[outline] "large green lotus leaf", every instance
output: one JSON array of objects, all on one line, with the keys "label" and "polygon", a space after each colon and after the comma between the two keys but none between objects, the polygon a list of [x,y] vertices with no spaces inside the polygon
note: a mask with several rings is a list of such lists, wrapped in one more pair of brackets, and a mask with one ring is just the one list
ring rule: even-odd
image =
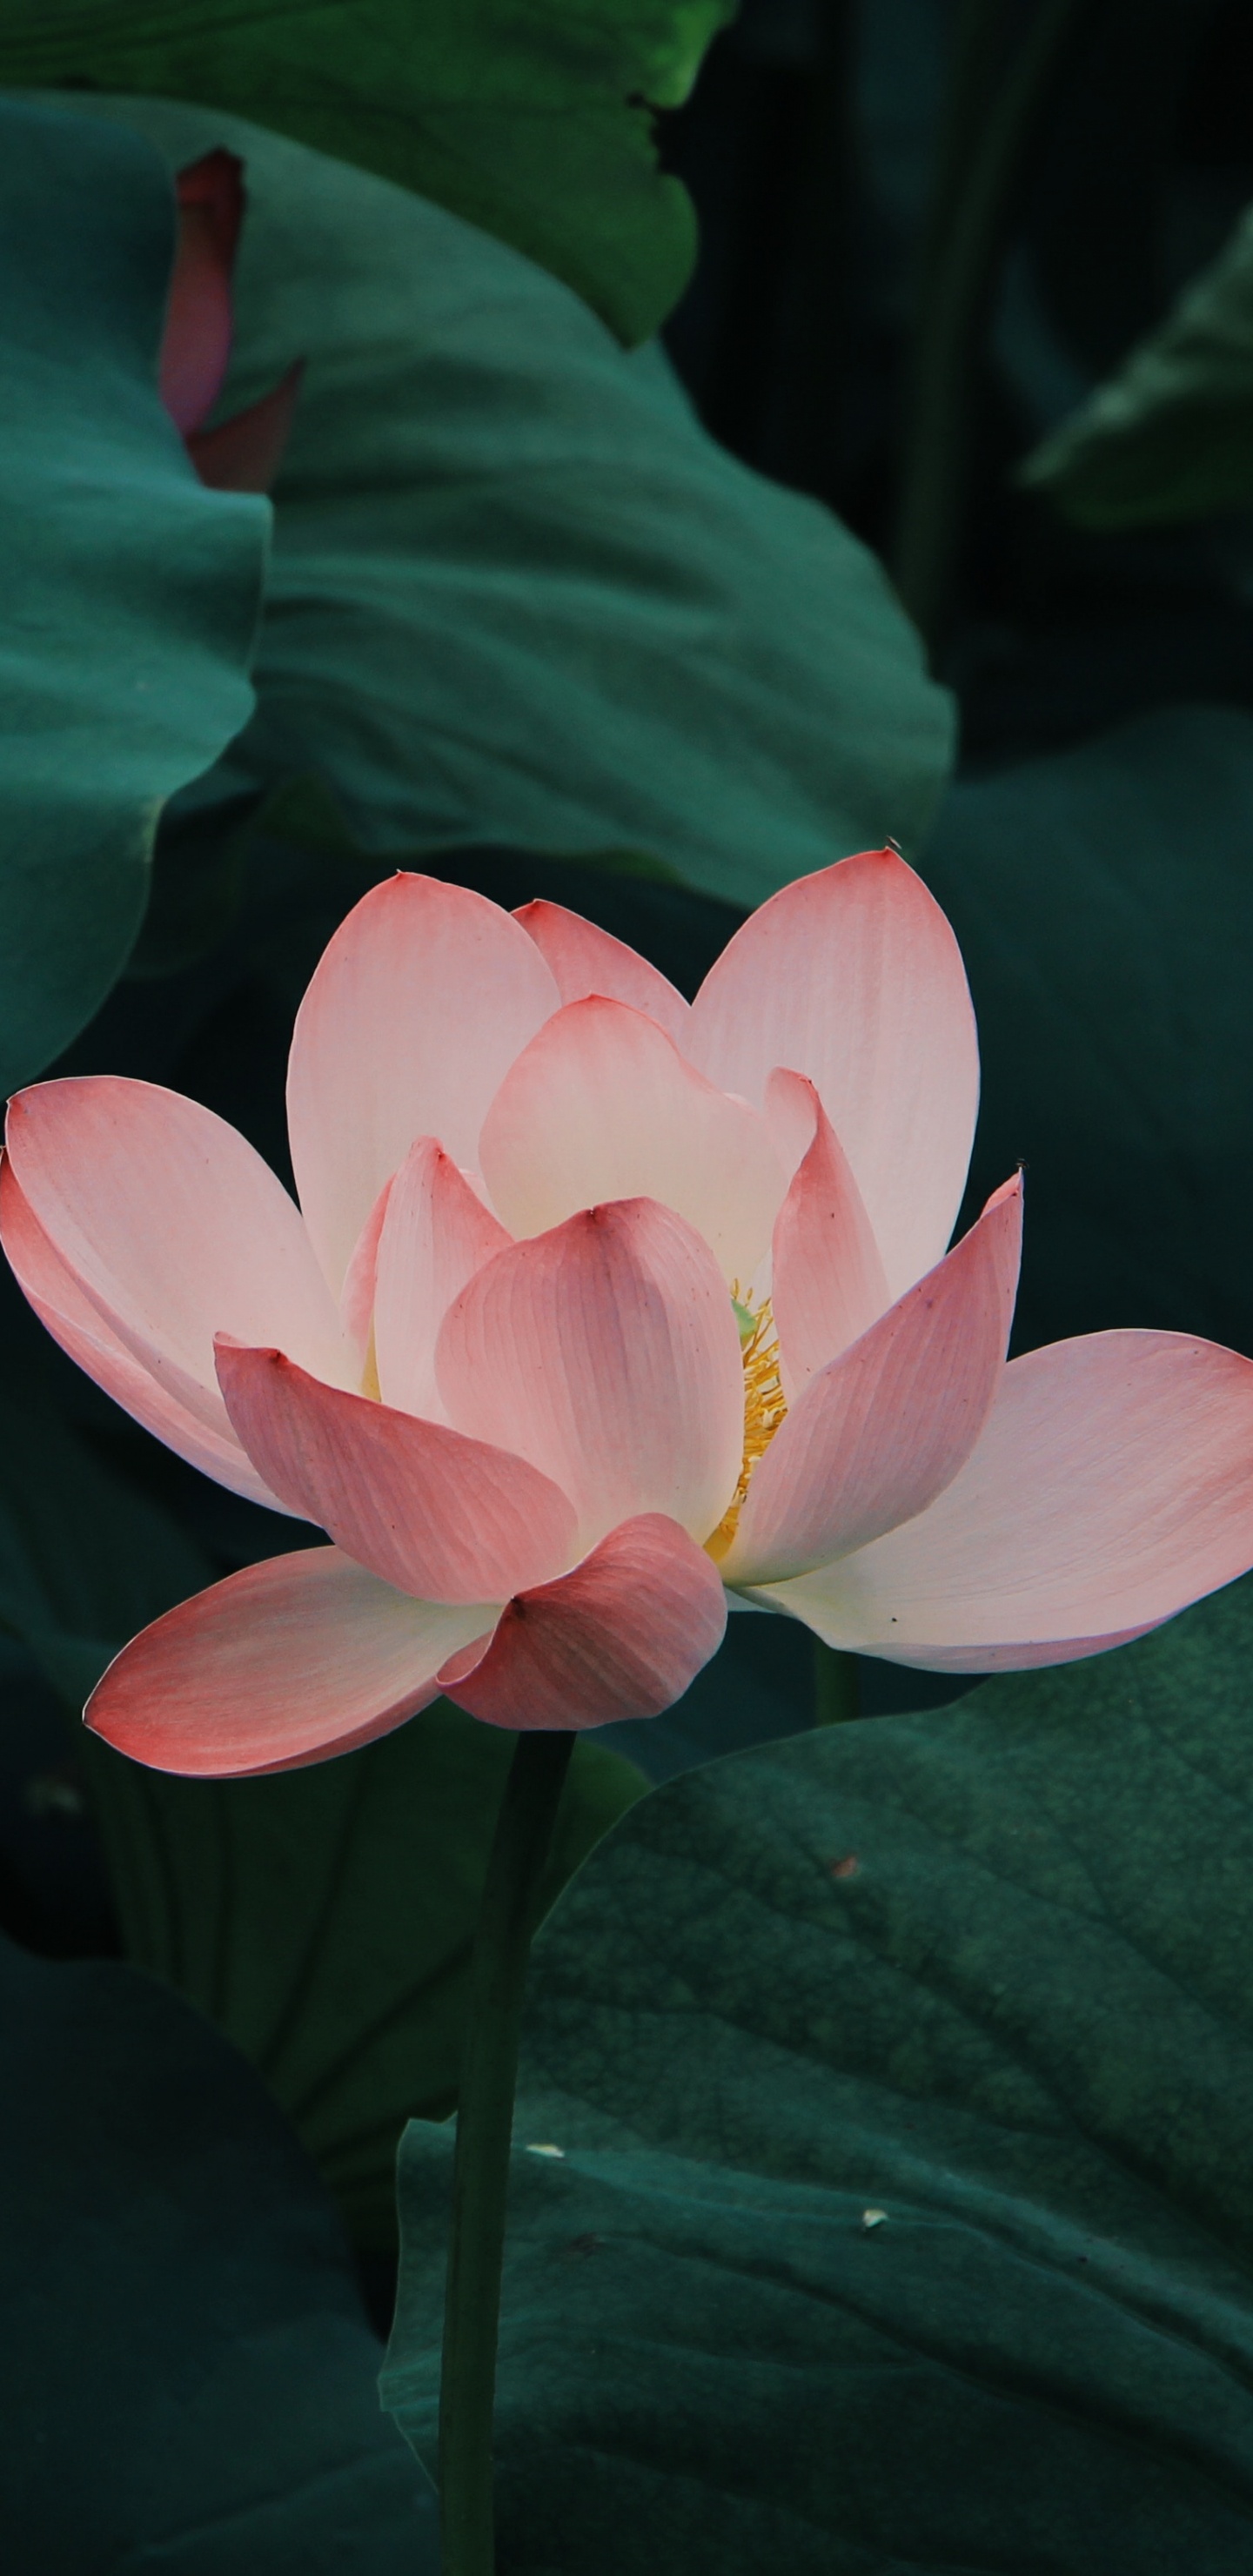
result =
[{"label": "large green lotus leaf", "polygon": [[6,2566],[17,2576],[290,2576],[432,2576],[438,2562],[432,2493],[377,2405],[377,2353],[333,2207],[294,2138],[238,2055],[174,1997],[113,1961],[52,1965],[24,1954],[0,1942],[0,2022],[5,2104],[0,2130],[0,2464]]},{"label": "large green lotus leaf", "polygon": [[1253,208],[1242,216],[1220,257],[1184,292],[1157,330],[1133,349],[1117,373],[1039,445],[1018,472],[1022,484],[1045,491],[1070,520],[1097,531],[1177,522],[1253,504]]},{"label": "large green lotus leaf", "polygon": [[264,500],[205,490],[157,396],[156,367],[173,246],[174,203],[159,155],[139,136],[24,102],[0,101],[0,412],[5,420],[0,500],[5,622],[1,641],[0,1092],[37,1074],[85,1024],[123,968],[144,912],[154,826],[161,802],[213,762],[253,706],[247,679],[270,513]]},{"label": "large green lotus leaf", "polygon": [[[472,1923],[513,1739],[441,1701],[373,1747],[303,1770],[251,1782],[198,1782],[149,1771],[81,1731],[75,1741],[102,1834],[128,1958],[175,1985],[229,2035],[266,2080],[336,2192],[359,2243],[385,2248],[395,2242],[394,2161],[397,2138],[410,2114],[444,2118],[455,2100]],[[130,1633],[213,1578],[215,1570],[164,1509],[136,1490],[53,1412],[0,1401],[0,1620],[24,1640],[75,1713],[106,1662]],[[635,1766],[600,1742],[577,1746],[545,1886],[547,1903],[645,1784]]]},{"label": "large green lotus leaf", "polygon": [[[502,2564],[515,2576],[762,2575],[909,2576],[1132,2576],[1244,2576],[1253,2552],[1253,2002],[1247,1966],[1253,1933],[1253,1584],[1247,1581],[1106,1661],[991,1682],[951,1710],[832,1728],[721,1761],[658,1790],[619,1825],[564,1896],[536,1946],[514,2150],[496,2440]],[[383,2393],[420,2453],[434,2445],[439,2304],[450,2150],[443,2134],[411,2128],[402,2151],[403,2282]]]},{"label": "large green lotus leaf", "polygon": [[1179,707],[1150,715],[1078,749],[959,784],[950,794],[922,866],[958,933],[974,991],[983,1060],[982,1106],[970,1208],[1025,1157],[1027,1194],[1024,1269],[1017,1330],[1024,1347],[1074,1332],[1124,1325],[1178,1328],[1253,1348],[1253,1073],[1249,997],[1253,982],[1253,872],[1248,861],[1253,789],[1253,717],[1234,709]]},{"label": "large green lotus leaf", "polygon": [[399,857],[488,842],[552,853],[640,852],[700,890],[749,906],[790,877],[893,834],[908,850],[925,829],[949,761],[950,704],[924,673],[919,645],[875,561],[820,506],[753,476],[702,432],[656,349],[625,357],[593,314],[542,270],[437,206],[228,117],[140,102],[90,102],[141,122],[175,167],[222,141],[246,159],[249,203],[238,273],[236,354],[224,399],[228,410],[253,400],[302,354],[309,366],[276,498],[275,546],[256,670],[258,717],[196,803],[319,773],[365,851]]},{"label": "large green lotus leaf", "polygon": [[429,197],[514,244],[576,289],[628,343],[654,330],[682,292],[696,251],[694,213],[682,183],[658,170],[651,111],[683,102],[711,36],[734,12],[735,0],[559,0],[268,0],[181,0],[177,10],[155,10],[144,0],[43,0],[34,16],[24,0],[0,0],[0,80],[162,95],[232,110]]}]

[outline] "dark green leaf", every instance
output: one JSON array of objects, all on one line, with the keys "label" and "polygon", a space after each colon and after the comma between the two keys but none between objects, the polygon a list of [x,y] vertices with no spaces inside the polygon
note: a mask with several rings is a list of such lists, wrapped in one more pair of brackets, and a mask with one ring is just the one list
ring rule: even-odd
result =
[{"label": "dark green leaf", "polygon": [[1089,529],[1114,530],[1177,522],[1253,504],[1253,210],[1248,210],[1218,260],[1189,287],[1156,331],[1134,348],[1122,366],[1080,409],[1040,444],[1018,472],[1021,483],[1045,491],[1070,520]]},{"label": "dark green leaf", "polygon": [[627,343],[642,339],[660,323],[683,289],[695,250],[695,223],[685,189],[657,168],[650,111],[683,102],[712,34],[734,11],[735,0],[596,0],[574,12],[561,0],[490,0],[474,8],[449,0],[283,0],[283,5],[241,8],[235,0],[186,0],[166,22],[135,0],[44,0],[36,21],[22,0],[4,0],[0,13],[0,78],[31,84],[66,84],[198,101],[243,115],[426,195],[518,247],[577,289]]},{"label": "dark green leaf", "polygon": [[490,842],[560,854],[642,853],[692,886],[744,907],[851,847],[921,838],[948,765],[951,713],[877,564],[819,505],[756,478],[704,435],[656,349],[625,358],[591,314],[543,272],[436,206],[230,118],[160,105],[91,101],[92,112],[138,118],[175,167],[223,140],[245,157],[250,197],[238,273],[236,353],[224,400],[229,409],[253,401],[301,354],[309,364],[276,501],[275,547],[257,663],[258,717],[194,805],[320,773],[352,838],[377,859]]},{"label": "dark green leaf", "polygon": [[125,130],[13,101],[0,103],[0,408],[5,423],[0,508],[6,635],[2,659],[4,867],[0,875],[0,1092],[38,1073],[84,1025],[122,969],[144,912],[153,827],[161,801],[204,769],[249,716],[248,678],[269,512],[263,500],[204,489],[156,395],[156,365],[173,244],[173,201],[153,147]]},{"label": "dark green leaf", "polygon": [[1017,1330],[1024,1346],[1081,1331],[1131,1324],[1196,1331],[1245,1349],[1253,1345],[1253,1120],[1249,997],[1253,973],[1253,885],[1249,841],[1253,791],[1253,717],[1234,709],[1170,708],[1074,750],[955,787],[922,865],[956,930],[972,981],[983,1054],[983,1102],[969,1210],[1024,1157],[1027,1165],[1025,1257]]},{"label": "dark green leaf", "polygon": [[4,2353],[0,2467],[6,2564],[22,2576],[320,2576],[432,2576],[438,2562],[432,2495],[377,2406],[377,2354],[334,2212],[295,2140],[239,2057],[170,1994],[109,1961],[51,1966],[0,1943],[0,2018],[6,2112],[0,2127],[0,2343]]},{"label": "dark green leaf", "polygon": [[[564,1897],[537,1945],[516,2137],[496,2428],[503,2562],[514,2576],[624,2576],[681,2566],[685,2576],[860,2576],[980,2570],[980,2576],[1243,2575],[1253,2552],[1253,2011],[1247,1965],[1253,1930],[1253,1585],[1247,1581],[1116,1656],[1054,1673],[996,1679],[954,1710],[821,1731],[709,1766],[659,1790],[623,1821]],[[410,2129],[401,2155],[405,2265],[384,2393],[420,2452],[433,2442],[438,2304],[450,2150],[440,2133]]]}]

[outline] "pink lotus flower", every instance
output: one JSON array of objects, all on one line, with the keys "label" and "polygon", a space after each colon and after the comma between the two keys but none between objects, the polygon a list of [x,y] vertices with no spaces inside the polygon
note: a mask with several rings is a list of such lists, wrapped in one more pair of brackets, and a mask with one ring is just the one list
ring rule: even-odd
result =
[{"label": "pink lotus flower", "polygon": [[64,1348],[141,1423],[227,1486],[322,1525],[334,1542],[257,1564],[169,1613],[120,1654],[89,1703],[88,1722],[126,1752],[169,1770],[240,1775],[316,1760],[389,1730],[441,1690],[494,1725],[574,1728],[664,1710],[718,1647],[730,1597],[799,1617],[830,1643],[915,1665],[973,1671],[1065,1661],[1136,1636],[1253,1562],[1253,1362],[1185,1335],[1106,1332],[1005,1361],[1019,1257],[1020,1188],[1010,1181],[948,1253],[977,1109],[977,1045],[962,962],[943,913],[895,854],[853,857],[781,891],[737,933],[691,1006],[638,955],[558,906],[536,902],[513,918],[470,891],[404,874],[368,893],[330,943],[297,1016],[288,1081],[291,1148],[302,1214],[248,1144],[202,1106],[133,1080],[76,1078],[30,1088],[12,1102],[0,1192],[0,1234],[25,1293]]}]

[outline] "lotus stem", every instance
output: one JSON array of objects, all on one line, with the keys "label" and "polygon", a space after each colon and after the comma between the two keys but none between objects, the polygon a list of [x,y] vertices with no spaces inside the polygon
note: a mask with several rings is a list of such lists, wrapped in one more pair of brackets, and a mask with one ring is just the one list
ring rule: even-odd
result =
[{"label": "lotus stem", "polygon": [[470,1967],[469,2017],[459,2090],[441,2383],[439,2444],[442,2576],[495,2576],[492,2433],[505,2217],[520,2025],[529,1950],[538,1915],[538,1894],[575,1739],[573,1731],[527,1731],[519,1734],[496,1825],[480,1904]]},{"label": "lotus stem", "polygon": [[814,1722],[816,1726],[834,1725],[856,1719],[860,1714],[860,1693],[858,1659],[854,1653],[834,1649],[815,1637],[814,1644],[815,1711]]}]

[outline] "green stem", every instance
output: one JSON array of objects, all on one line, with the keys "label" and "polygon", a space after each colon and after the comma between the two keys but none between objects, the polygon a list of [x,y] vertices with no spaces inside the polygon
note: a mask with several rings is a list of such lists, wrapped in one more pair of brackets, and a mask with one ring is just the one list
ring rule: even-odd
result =
[{"label": "green stem", "polygon": [[933,648],[944,622],[965,497],[968,429],[976,351],[1013,201],[1024,171],[1026,150],[1050,96],[1065,50],[1090,0],[1042,0],[999,91],[985,108],[995,25],[1004,0],[968,0],[936,190],[933,236],[913,354],[904,443],[902,488],[892,566],[901,600]]},{"label": "green stem", "polygon": [[835,1649],[814,1638],[815,1726],[822,1726],[844,1723],[857,1718],[860,1713],[858,1657],[853,1653]]},{"label": "green stem", "polygon": [[575,1738],[573,1732],[527,1731],[519,1734],[488,1861],[471,1959],[468,2030],[459,2090],[440,2404],[440,2488],[442,2576],[495,2576],[492,2429],[505,2212],[520,2024],[529,1948],[537,1917],[537,1897]]}]

